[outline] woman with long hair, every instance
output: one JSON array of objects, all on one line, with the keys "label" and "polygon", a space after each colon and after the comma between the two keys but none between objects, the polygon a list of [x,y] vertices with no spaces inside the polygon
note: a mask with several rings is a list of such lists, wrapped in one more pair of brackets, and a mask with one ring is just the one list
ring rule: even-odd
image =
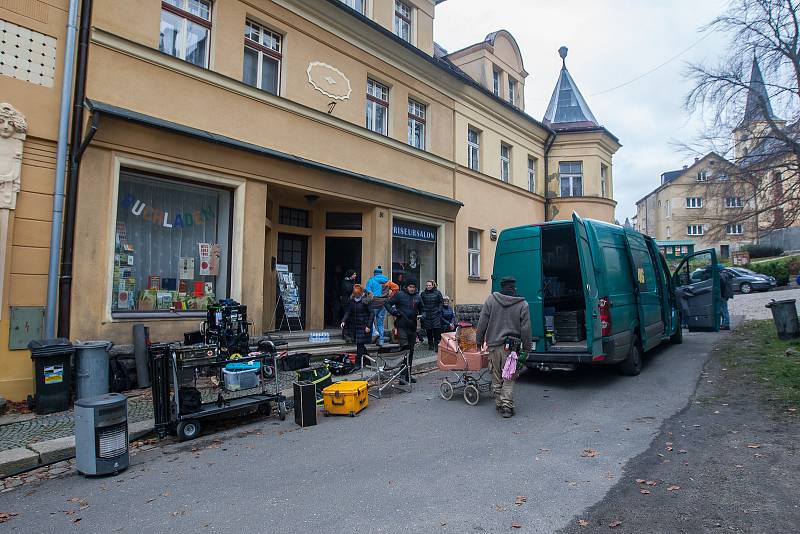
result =
[{"label": "woman with long hair", "polygon": [[371,342],[371,331],[374,318],[374,311],[371,305],[371,298],[360,284],[354,284],[352,292],[348,301],[345,306],[341,327],[351,338],[357,344],[357,357],[356,366],[363,366],[363,356],[367,354],[366,348],[366,344]]}]

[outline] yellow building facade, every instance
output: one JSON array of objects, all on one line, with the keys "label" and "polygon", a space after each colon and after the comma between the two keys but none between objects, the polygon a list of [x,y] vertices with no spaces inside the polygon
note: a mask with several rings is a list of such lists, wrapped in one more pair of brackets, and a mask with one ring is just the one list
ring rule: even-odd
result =
[{"label": "yellow building facade", "polygon": [[[147,324],[152,340],[176,340],[198,327],[209,301],[230,297],[246,304],[255,334],[281,326],[284,311],[276,307],[279,273],[290,272],[298,289],[302,327],[314,330],[337,324],[338,285],[344,271],[354,268],[364,283],[378,264],[395,281],[434,279],[456,304],[481,303],[490,290],[495,234],[504,228],[579,214],[613,222],[612,156],[621,145],[597,122],[575,126],[554,119],[538,121],[524,111],[525,72],[520,49],[509,32],[496,32],[470,50],[449,54],[433,42],[434,1],[170,0],[134,0],[127,2],[95,2],[91,18],[84,113],[87,135],[78,184],[69,338],[131,344],[133,324]],[[61,67],[63,60],[67,1],[53,0],[28,13],[24,4],[0,7],[4,30],[45,37],[54,71],[33,81],[19,73],[2,72],[0,98],[27,120],[16,206],[9,211],[0,333],[0,395],[19,401],[33,391],[30,353],[19,346],[19,308],[40,310],[46,302]],[[578,102],[568,88],[563,90],[562,107]],[[500,90],[493,88],[495,71],[500,73]]]}]

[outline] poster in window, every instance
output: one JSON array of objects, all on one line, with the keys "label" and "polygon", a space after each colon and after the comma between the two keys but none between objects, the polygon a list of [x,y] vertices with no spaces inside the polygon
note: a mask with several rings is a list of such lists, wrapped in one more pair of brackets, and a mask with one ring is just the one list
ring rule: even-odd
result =
[{"label": "poster in window", "polygon": [[179,261],[179,278],[183,280],[190,280],[194,278],[195,266],[194,257],[181,257]]}]

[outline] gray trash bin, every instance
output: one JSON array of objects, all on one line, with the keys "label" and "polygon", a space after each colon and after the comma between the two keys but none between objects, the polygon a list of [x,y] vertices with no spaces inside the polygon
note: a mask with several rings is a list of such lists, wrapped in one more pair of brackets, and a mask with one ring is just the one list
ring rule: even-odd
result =
[{"label": "gray trash bin", "polygon": [[109,341],[89,341],[75,344],[76,354],[76,398],[80,399],[102,395],[109,392],[109,370],[108,351],[113,343]]},{"label": "gray trash bin", "polygon": [[777,301],[773,300],[765,306],[771,310],[779,339],[784,340],[800,337],[800,324],[797,313],[795,299],[788,299]]}]

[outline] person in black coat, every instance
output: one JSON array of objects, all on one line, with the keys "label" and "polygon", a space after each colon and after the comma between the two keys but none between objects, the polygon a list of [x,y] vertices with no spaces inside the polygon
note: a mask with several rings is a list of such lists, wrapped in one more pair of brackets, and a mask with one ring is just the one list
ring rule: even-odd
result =
[{"label": "person in black coat", "polygon": [[421,324],[427,335],[428,345],[429,350],[438,350],[438,346],[441,335],[442,327],[442,319],[443,297],[441,293],[437,288],[435,280],[427,280],[425,290],[421,293],[422,312]]},{"label": "person in black coat", "polygon": [[443,298],[442,315],[442,332],[451,332],[455,331],[456,316],[454,311],[450,303],[450,298],[444,294]]},{"label": "person in black coat", "polygon": [[[353,269],[347,270],[340,286],[340,311],[342,316],[347,308],[357,279],[357,274]],[[346,341],[351,342],[352,340],[347,331],[343,331],[343,335]]]},{"label": "person in black coat", "polygon": [[367,353],[366,348],[366,344],[371,342],[371,331],[374,318],[374,311],[371,306],[371,298],[365,292],[360,284],[355,284],[351,295],[346,306],[341,325],[342,329],[347,332],[357,345],[357,357],[356,366],[363,366],[363,356]]},{"label": "person in black coat", "polygon": [[[409,367],[413,364],[414,347],[416,340],[417,318],[421,310],[422,304],[419,295],[416,294],[417,288],[415,279],[409,279],[405,288],[397,293],[386,301],[384,305],[385,309],[395,318],[395,326],[397,329],[400,346],[404,350],[408,350],[409,356]],[[416,382],[416,379],[410,376],[410,368],[406,378],[407,381]]]}]

